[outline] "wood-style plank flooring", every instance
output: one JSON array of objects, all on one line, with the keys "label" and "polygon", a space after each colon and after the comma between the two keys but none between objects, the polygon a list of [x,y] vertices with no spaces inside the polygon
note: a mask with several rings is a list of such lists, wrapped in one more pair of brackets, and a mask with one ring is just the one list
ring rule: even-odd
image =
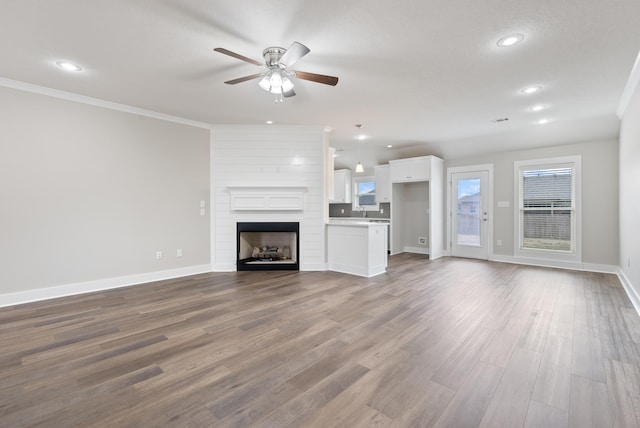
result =
[{"label": "wood-style plank flooring", "polygon": [[640,419],[640,321],[616,276],[450,258],[429,261],[423,256],[404,254],[391,257],[388,273],[369,279],[329,272],[260,272],[214,273],[0,309],[0,427],[228,427],[232,426],[285,427],[636,427]]}]

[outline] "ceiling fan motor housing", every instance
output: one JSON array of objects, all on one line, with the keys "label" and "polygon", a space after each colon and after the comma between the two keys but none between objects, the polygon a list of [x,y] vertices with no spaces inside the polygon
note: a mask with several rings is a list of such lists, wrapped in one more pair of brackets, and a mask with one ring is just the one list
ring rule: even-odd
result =
[{"label": "ceiling fan motor housing", "polygon": [[278,66],[280,60],[286,51],[286,49],[279,47],[269,47],[263,50],[263,56],[267,66],[270,67]]}]

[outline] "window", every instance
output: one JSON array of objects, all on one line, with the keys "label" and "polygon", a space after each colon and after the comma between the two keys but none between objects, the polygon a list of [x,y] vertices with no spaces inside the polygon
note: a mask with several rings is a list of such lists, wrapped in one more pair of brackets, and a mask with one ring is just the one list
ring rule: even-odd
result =
[{"label": "window", "polygon": [[515,161],[516,193],[517,208],[515,221],[516,231],[516,255],[570,261],[581,261],[580,243],[581,231],[580,222],[581,216],[580,191],[580,156],[572,157],[547,159],[532,161]]},{"label": "window", "polygon": [[378,204],[375,195],[376,185],[374,177],[358,177],[353,180],[354,195],[353,202],[353,209],[356,210],[368,210],[366,211],[378,210]]}]

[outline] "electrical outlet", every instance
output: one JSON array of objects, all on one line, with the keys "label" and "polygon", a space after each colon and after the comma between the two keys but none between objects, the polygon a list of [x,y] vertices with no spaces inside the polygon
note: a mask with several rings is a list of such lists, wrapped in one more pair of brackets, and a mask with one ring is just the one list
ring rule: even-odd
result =
[{"label": "electrical outlet", "polygon": [[502,246],[502,240],[498,239],[497,242],[497,246]]},{"label": "electrical outlet", "polygon": [[344,214],[345,212],[345,210],[343,209],[341,209],[341,214]]},{"label": "electrical outlet", "polygon": [[382,208],[380,208],[380,214],[384,214],[384,209]]},{"label": "electrical outlet", "polygon": [[181,257],[183,256],[183,252],[182,249],[177,249],[176,252],[176,257]]},{"label": "electrical outlet", "polygon": [[427,243],[427,238],[425,237],[419,237],[418,240],[418,244],[421,245],[426,245]]},{"label": "electrical outlet", "polygon": [[162,251],[156,251],[156,259],[159,260],[163,258],[163,255]]}]

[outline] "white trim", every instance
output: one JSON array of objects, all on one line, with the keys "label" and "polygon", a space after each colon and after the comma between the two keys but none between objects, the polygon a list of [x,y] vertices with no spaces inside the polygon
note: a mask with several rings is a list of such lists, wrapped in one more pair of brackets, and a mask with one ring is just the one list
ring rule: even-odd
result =
[{"label": "white trim", "polygon": [[362,207],[359,204],[359,200],[357,190],[357,184],[361,182],[373,182],[376,187],[376,191],[373,195],[377,194],[377,184],[375,176],[352,176],[351,190],[352,206],[352,211],[359,211],[364,207],[364,211],[378,211],[380,202],[375,199],[375,205],[366,205]]},{"label": "white trim", "polygon": [[405,252],[417,254],[423,254],[427,255],[430,254],[429,249],[424,247],[406,246],[404,246],[402,252]]},{"label": "white trim", "polygon": [[487,227],[487,246],[488,260],[491,260],[493,256],[493,241],[494,219],[494,164],[481,164],[468,166],[450,167],[447,168],[446,198],[446,211],[447,213],[445,221],[446,233],[446,240],[445,244],[446,250],[444,255],[451,256],[452,230],[452,200],[451,196],[452,190],[452,175],[456,173],[460,173],[486,171],[488,172],[488,181],[487,210],[489,221]]},{"label": "white trim", "polygon": [[210,129],[211,125],[206,123],[148,110],[108,101],[59,90],[36,85],[0,77],[0,86],[52,97],[109,109],[176,123],[206,129]]},{"label": "white trim", "polygon": [[[514,161],[514,193],[513,204],[514,226],[514,253],[516,258],[526,260],[549,260],[549,263],[566,263],[569,265],[582,264],[582,180],[581,155],[575,155],[540,159],[524,160]],[[574,253],[529,249],[520,249],[520,170],[524,167],[531,167],[552,168],[560,165],[572,165],[575,175],[574,203],[575,207],[575,249]]]},{"label": "white trim", "polygon": [[327,263],[309,263],[305,264],[300,265],[300,271],[306,271],[304,272],[313,271],[327,271],[328,269]]},{"label": "white trim", "polygon": [[621,268],[618,268],[617,274],[619,279],[622,284],[625,291],[632,303],[637,313],[640,315],[640,296],[630,282]]},{"label": "white trim", "polygon": [[62,297],[107,290],[151,282],[169,279],[210,272],[212,271],[211,265],[199,265],[162,271],[152,272],[77,283],[11,293],[0,295],[0,307],[10,306],[20,304]]},{"label": "white trim", "polygon": [[619,101],[619,104],[616,113],[619,118],[622,119],[628,105],[637,87],[640,82],[640,53],[639,53],[633,66],[629,77]]},{"label": "white trim", "polygon": [[619,271],[619,267],[612,265],[585,263],[566,261],[560,261],[544,259],[521,257],[505,255],[495,255],[490,261],[543,267],[564,269],[593,272],[617,274]]},{"label": "white trim", "polygon": [[235,263],[222,263],[218,264],[213,264],[212,269],[213,272],[233,272],[237,271],[237,267]]},{"label": "white trim", "polygon": [[288,186],[284,187],[276,186],[265,187],[251,186],[243,186],[241,187],[227,187],[226,189],[230,195],[230,209],[233,211],[302,211],[304,208],[304,194],[308,191],[307,187],[296,187]]}]

